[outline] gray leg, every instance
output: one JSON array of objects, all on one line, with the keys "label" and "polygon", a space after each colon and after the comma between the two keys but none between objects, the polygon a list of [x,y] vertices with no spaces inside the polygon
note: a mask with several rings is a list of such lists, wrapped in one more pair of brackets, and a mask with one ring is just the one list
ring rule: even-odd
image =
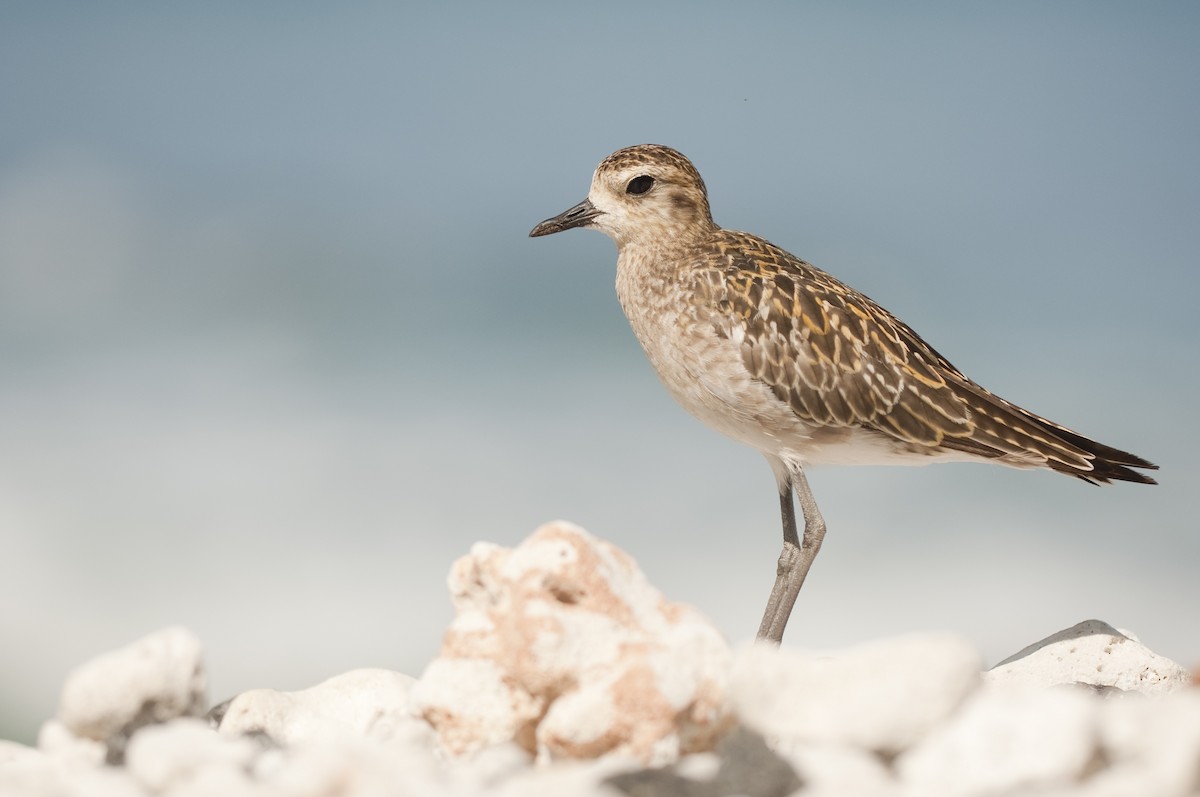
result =
[{"label": "gray leg", "polygon": [[[780,643],[794,604],[808,572],[821,546],[825,532],[825,524],[802,470],[797,468],[791,474],[778,478],[784,545],[777,564],[777,576],[757,635],[757,639]],[[799,499],[805,524],[802,542],[798,539],[792,494],[793,488]]]}]

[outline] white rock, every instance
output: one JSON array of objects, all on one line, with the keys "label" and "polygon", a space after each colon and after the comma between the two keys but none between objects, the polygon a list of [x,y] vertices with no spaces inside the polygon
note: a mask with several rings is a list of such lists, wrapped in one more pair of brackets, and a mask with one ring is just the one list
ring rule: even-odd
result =
[{"label": "white rock", "polygon": [[189,778],[170,790],[169,797],[285,797],[255,782],[245,773],[238,770],[224,767],[211,767],[199,770]]},{"label": "white rock", "polygon": [[281,692],[269,689],[252,690],[238,695],[225,706],[219,725],[221,734],[263,733],[280,744],[292,744],[302,740],[334,735],[349,735],[387,739],[416,722],[408,712],[408,693],[415,679],[401,673],[380,669],[358,669],[336,676],[308,689],[292,692]]},{"label": "white rock", "polygon": [[0,749],[0,793],[8,797],[22,797],[66,792],[61,786],[60,769],[51,758],[38,750],[4,740]]},{"label": "white rock", "polygon": [[138,727],[182,716],[200,716],[205,709],[206,683],[201,646],[196,637],[185,628],[172,627],[148,636],[126,647],[101,655],[76,669],[68,676],[61,695],[57,719],[75,735],[108,743],[111,756]]},{"label": "white rock", "polygon": [[488,794],[508,780],[529,770],[533,761],[531,753],[512,742],[487,747],[472,755],[456,757],[448,762],[446,774],[451,788],[467,794],[478,792]]},{"label": "white rock", "polygon": [[513,551],[482,542],[453,566],[449,581],[457,615],[445,637],[441,653],[412,689],[413,710],[435,727],[443,748],[457,756],[491,744],[514,741],[544,760],[626,753],[646,763],[664,764],[683,754],[709,749],[727,726],[723,695],[730,657],[728,647],[714,627],[690,607],[669,603],[649,584],[630,556],[573,525],[561,522],[544,525]]},{"label": "white rock", "polygon": [[769,739],[842,745],[893,754],[909,747],[953,712],[980,683],[981,658],[975,647],[961,638],[946,634],[916,634],[873,642],[826,654],[816,654],[758,644],[741,651],[734,662],[728,698],[740,720]]},{"label": "white rock", "polygon": [[38,749],[58,759],[73,765],[90,766],[98,766],[105,762],[107,747],[104,742],[77,736],[58,720],[48,720],[40,727],[38,739]]},{"label": "white rock", "polygon": [[1107,768],[1095,775],[1087,784],[1086,795],[1137,795],[1141,797],[1182,797],[1200,792],[1200,690],[1190,689],[1158,698],[1144,698],[1135,694],[1104,701],[1099,709],[1099,737]]},{"label": "white rock", "polygon": [[25,797],[25,795],[40,795],[63,791],[62,784],[61,768],[55,760],[38,749],[5,740],[0,740],[0,793],[6,797]]},{"label": "white rock", "polygon": [[368,738],[346,736],[309,740],[277,752],[278,760],[267,772],[256,768],[254,772],[268,795],[283,797],[425,797],[448,794],[447,783],[441,768],[432,755],[425,751],[398,744],[393,740],[384,741]]},{"label": "white rock", "polygon": [[1032,793],[1038,790],[1075,787],[1097,760],[1097,713],[1101,700],[1081,691],[1061,689],[1028,689],[988,687],[977,692],[950,721],[935,730],[918,745],[900,756],[894,764],[903,784],[911,795],[945,795],[949,797],[967,797]]},{"label": "white rock", "polygon": [[39,737],[39,747],[35,749],[0,740],[0,794],[4,797],[44,797],[50,795],[84,795],[100,797],[126,797],[143,793],[122,770],[104,766],[106,747],[103,743],[76,737],[60,723],[52,720],[43,724]]},{"label": "white rock", "polygon": [[1098,620],[1088,620],[1040,640],[1001,662],[985,674],[985,679],[991,683],[1042,686],[1077,683],[1151,694],[1162,694],[1180,689],[1191,683],[1190,673],[1178,664],[1149,650],[1132,636]]},{"label": "white rock", "polygon": [[775,744],[773,749],[793,766],[806,789],[802,794],[854,795],[858,797],[898,793],[898,784],[879,756],[860,748],[837,744],[802,742],[786,740]]},{"label": "white rock", "polygon": [[0,739],[0,765],[39,760],[44,754],[37,749],[16,742]]},{"label": "white rock", "polygon": [[207,781],[217,769],[235,774],[230,780],[246,779],[245,770],[260,748],[248,739],[223,737],[214,731],[205,720],[182,718],[167,723],[143,728],[132,737],[126,750],[125,767],[133,778],[150,791],[157,793],[165,792],[200,779]]},{"label": "white rock", "polygon": [[714,752],[692,754],[681,758],[674,766],[674,772],[685,779],[696,781],[714,781],[719,775],[722,763],[721,756]]},{"label": "white rock", "polygon": [[66,761],[34,749],[31,755],[23,753],[0,763],[0,794],[4,797],[58,797],[62,795],[84,795],[88,797],[145,797],[145,792],[122,770],[113,767],[85,765],[77,761]]},{"label": "white rock", "polygon": [[110,767],[93,768],[73,772],[65,779],[66,787],[62,792],[49,792],[53,794],[85,795],[89,797],[145,797],[145,792],[122,770]]},{"label": "white rock", "polygon": [[[609,756],[594,760],[559,760],[520,772],[495,789],[480,792],[487,797],[626,797],[630,794],[669,797],[670,792],[626,792],[605,783],[608,778],[622,774],[635,767],[633,763],[618,756]],[[706,792],[696,792],[700,795]]]}]

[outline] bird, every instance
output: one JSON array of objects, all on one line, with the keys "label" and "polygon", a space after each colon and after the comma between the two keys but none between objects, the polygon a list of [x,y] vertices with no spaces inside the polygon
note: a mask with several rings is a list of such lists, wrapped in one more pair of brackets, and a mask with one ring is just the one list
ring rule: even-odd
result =
[{"label": "bird", "polygon": [[[633,331],[667,391],[689,412],[717,431],[762,453],[772,469],[778,491],[784,543],[776,567],[776,577],[756,638],[780,645],[795,601],[825,536],[826,525],[808,484],[806,469],[814,465],[917,464],[950,461],[988,461],[1018,468],[1045,468],[1098,485],[1121,481],[1155,485],[1155,480],[1138,470],[1158,470],[1150,461],[1095,441],[1009,402],[972,381],[901,320],[866,295],[761,237],[720,227],[713,221],[705,183],[693,163],[676,149],[646,143],[617,150],[599,163],[584,201],[536,225],[528,235],[540,237],[575,228],[593,228],[610,236],[617,246],[616,293]],[[803,536],[798,536],[793,492],[803,514]]]}]

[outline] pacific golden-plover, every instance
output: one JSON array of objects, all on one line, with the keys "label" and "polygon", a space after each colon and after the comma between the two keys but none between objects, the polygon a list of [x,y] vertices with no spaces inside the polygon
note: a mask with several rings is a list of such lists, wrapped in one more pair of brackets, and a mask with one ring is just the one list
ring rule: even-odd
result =
[{"label": "pacific golden-plover", "polygon": [[[812,464],[920,464],[942,461],[988,460],[1020,468],[1047,468],[1097,484],[1120,480],[1154,485],[1155,480],[1131,468],[1158,469],[1145,459],[1096,442],[1000,398],[970,380],[906,325],[878,304],[823,271],[754,235],[720,228],[712,220],[705,184],[693,164],[678,151],[659,145],[640,145],[618,150],[598,164],[586,200],[534,227],[529,236],[538,237],[577,227],[593,227],[612,237],[618,248],[616,288],[623,310],[661,381],[682,406],[711,427],[763,453],[771,466],[778,486],[784,538],[776,579],[757,637],[780,642],[794,602],[823,540],[826,529],[803,470]],[[802,540],[797,534],[792,492],[799,500],[805,524]]]}]

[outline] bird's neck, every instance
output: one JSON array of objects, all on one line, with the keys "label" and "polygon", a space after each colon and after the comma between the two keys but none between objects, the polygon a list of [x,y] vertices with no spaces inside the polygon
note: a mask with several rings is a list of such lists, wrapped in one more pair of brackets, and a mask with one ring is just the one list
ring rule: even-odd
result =
[{"label": "bird's neck", "polygon": [[720,229],[709,221],[707,224],[693,223],[685,225],[673,226],[664,225],[652,234],[643,234],[629,238],[613,237],[617,246],[619,259],[643,262],[676,261],[686,258],[686,253],[696,251],[710,241]]},{"label": "bird's neck", "polygon": [[694,266],[697,253],[711,237],[711,232],[704,235],[665,235],[661,237],[641,237],[636,240],[618,242],[618,255],[616,288],[620,300],[631,320],[641,309],[650,312],[658,299],[674,294],[670,287],[685,279],[686,272]]}]

